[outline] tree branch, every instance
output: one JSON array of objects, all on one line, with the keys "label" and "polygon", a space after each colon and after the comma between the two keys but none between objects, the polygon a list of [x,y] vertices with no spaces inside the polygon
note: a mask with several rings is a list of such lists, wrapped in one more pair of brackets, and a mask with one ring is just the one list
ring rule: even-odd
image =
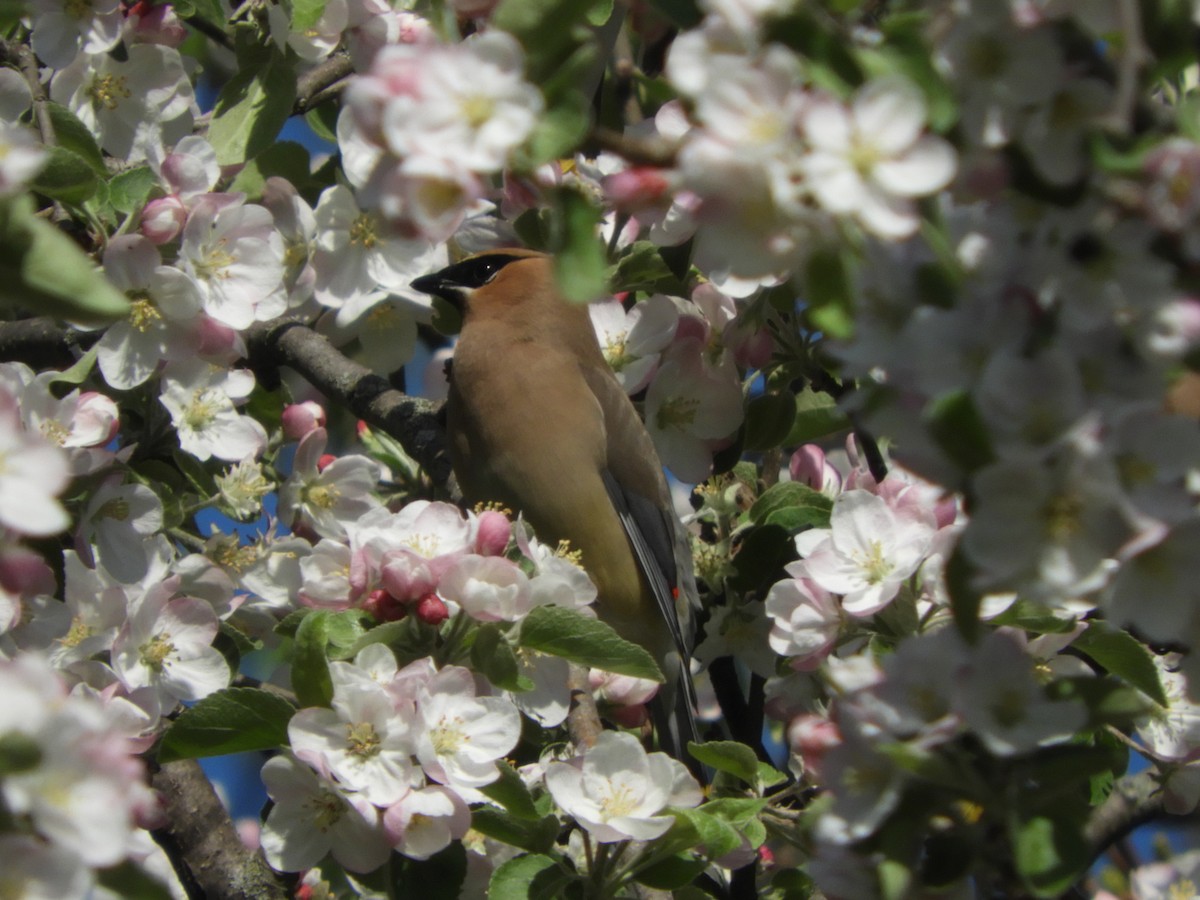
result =
[{"label": "tree branch", "polygon": [[293,107],[293,114],[301,115],[340,93],[345,86],[346,80],[354,71],[349,55],[342,51],[335,53],[318,65],[301,75],[297,82],[297,94]]},{"label": "tree branch", "polygon": [[1092,849],[1092,859],[1096,858],[1112,844],[1141,825],[1165,815],[1165,795],[1153,771],[1144,771],[1135,775],[1124,776],[1115,783],[1113,790],[1103,804],[1093,810],[1084,831],[1085,838]]},{"label": "tree branch", "polygon": [[181,760],[164,765],[152,775],[151,784],[163,797],[166,824],[153,833],[166,852],[186,883],[190,880],[199,896],[211,900],[284,900],[290,895],[281,881],[268,867],[262,857],[242,844],[226,811],[196,760]]},{"label": "tree branch", "polygon": [[436,405],[430,401],[412,397],[393,389],[386,380],[348,358],[304,323],[295,319],[282,318],[253,325],[244,332],[253,367],[285,365],[295,370],[329,399],[343,406],[356,416],[394,437],[428,474],[435,484],[444,485],[450,480],[450,465],[445,450],[444,430],[436,418]]},{"label": "tree branch", "polygon": [[568,685],[570,691],[571,705],[567,723],[572,742],[579,750],[589,748],[595,744],[602,730],[602,726],[597,706],[589,684],[588,671],[585,667],[572,663],[569,670]]},{"label": "tree branch", "polygon": [[679,149],[678,143],[658,137],[634,137],[597,125],[589,133],[588,142],[595,145],[598,149],[610,152],[633,164],[663,168],[674,167]]},{"label": "tree branch", "polygon": [[69,367],[77,360],[78,354],[75,350],[81,350],[93,344],[99,333],[83,332],[65,329],[49,317],[38,317],[0,323],[0,362],[20,361],[36,369]]}]

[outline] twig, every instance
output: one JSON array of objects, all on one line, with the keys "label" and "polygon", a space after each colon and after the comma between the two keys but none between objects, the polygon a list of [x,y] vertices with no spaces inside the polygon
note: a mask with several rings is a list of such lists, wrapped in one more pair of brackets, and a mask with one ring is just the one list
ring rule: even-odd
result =
[{"label": "twig", "polygon": [[226,49],[234,50],[234,45],[229,35],[222,29],[198,15],[183,17],[183,21],[208,38]]},{"label": "twig", "polygon": [[572,741],[577,748],[589,748],[595,744],[602,730],[600,716],[593,696],[590,689],[587,670],[579,665],[571,664],[568,679],[571,701],[571,707],[568,717],[568,729]]},{"label": "twig", "polygon": [[1115,842],[1140,825],[1165,815],[1165,796],[1152,771],[1144,771],[1135,775],[1129,775],[1117,780],[1111,793],[1102,805],[1094,809],[1084,829],[1084,836],[1092,850],[1091,858],[1096,858]]},{"label": "twig", "polygon": [[166,824],[152,833],[187,881],[192,882],[199,896],[212,900],[286,900],[288,893],[281,881],[268,867],[262,857],[242,844],[226,811],[197,762],[193,760],[182,760],[165,764],[152,775],[151,783],[162,797]]},{"label": "twig", "polygon": [[435,403],[404,394],[392,388],[387,381],[344,355],[304,323],[295,319],[282,318],[253,325],[244,332],[251,366],[257,372],[282,365],[292,368],[332,401],[344,407],[356,416],[394,437],[428,474],[436,486],[449,483],[450,465],[445,450],[444,430],[437,420]]},{"label": "twig", "polygon": [[588,141],[600,149],[613,153],[634,164],[664,168],[669,168],[674,166],[680,146],[675,142],[656,137],[635,137],[619,133],[611,129],[596,125],[589,134]]},{"label": "twig", "polygon": [[297,83],[297,95],[293,107],[293,114],[302,114],[339,94],[348,83],[347,79],[354,71],[349,55],[344,52],[336,52],[323,62],[301,75]]}]

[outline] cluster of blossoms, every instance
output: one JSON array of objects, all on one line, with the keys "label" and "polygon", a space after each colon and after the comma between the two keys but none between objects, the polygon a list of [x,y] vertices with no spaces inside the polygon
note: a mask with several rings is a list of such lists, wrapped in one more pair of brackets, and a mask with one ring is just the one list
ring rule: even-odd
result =
[{"label": "cluster of blossoms", "polygon": [[0,717],[0,798],[17,827],[8,826],[0,836],[0,851],[5,861],[2,884],[12,896],[51,897],[76,900],[97,895],[96,871],[134,858],[159,871],[170,871],[165,859],[144,829],[158,824],[157,800],[144,781],[144,768],[137,754],[149,745],[136,735],[145,713],[108,684],[100,666],[84,671],[70,692],[59,673],[43,658],[29,653],[18,660],[0,660],[0,689],[5,699]]}]

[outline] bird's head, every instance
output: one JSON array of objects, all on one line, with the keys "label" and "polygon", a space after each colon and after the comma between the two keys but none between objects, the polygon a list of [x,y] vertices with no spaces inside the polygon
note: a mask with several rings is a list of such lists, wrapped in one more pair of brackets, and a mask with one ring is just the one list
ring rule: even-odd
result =
[{"label": "bird's head", "polygon": [[529,294],[536,285],[540,285],[549,269],[549,257],[540,252],[519,248],[505,248],[486,251],[465,258],[437,272],[414,280],[411,285],[417,290],[445,300],[464,316],[472,309],[471,297],[482,288],[488,287],[487,296],[493,298],[497,305],[503,305],[506,299],[513,303]]}]

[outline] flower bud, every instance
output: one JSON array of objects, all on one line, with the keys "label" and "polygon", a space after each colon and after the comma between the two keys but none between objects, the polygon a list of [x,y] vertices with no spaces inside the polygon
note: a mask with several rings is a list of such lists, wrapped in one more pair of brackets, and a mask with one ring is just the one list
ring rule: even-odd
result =
[{"label": "flower bud", "polygon": [[484,556],[498,556],[504,553],[510,540],[512,529],[511,522],[502,513],[492,510],[485,510],[479,514],[477,522],[476,549],[477,553]]},{"label": "flower bud", "polygon": [[435,594],[431,593],[422,597],[417,604],[416,615],[424,623],[435,626],[439,625],[449,617],[449,611],[444,601]]},{"label": "flower bud", "polygon": [[383,589],[377,589],[370,592],[361,607],[379,622],[397,621],[406,617],[408,610],[404,603]]},{"label": "flower bud", "polygon": [[305,401],[301,403],[286,405],[282,413],[282,426],[285,436],[291,440],[299,440],[316,428],[324,427],[326,423],[326,413],[321,405],[313,401]]},{"label": "flower bud", "polygon": [[176,195],[150,200],[143,209],[139,228],[142,234],[154,244],[159,245],[175,240],[181,232],[187,219],[187,211],[182,202]]},{"label": "flower bud", "polygon": [[338,459],[334,454],[325,453],[320,456],[317,462],[317,468],[318,472],[322,472],[330,465]]},{"label": "flower bud", "polygon": [[602,181],[602,187],[606,196],[616,208],[628,212],[659,205],[670,189],[670,183],[662,169],[650,167],[639,167],[621,171],[605,177]]}]

